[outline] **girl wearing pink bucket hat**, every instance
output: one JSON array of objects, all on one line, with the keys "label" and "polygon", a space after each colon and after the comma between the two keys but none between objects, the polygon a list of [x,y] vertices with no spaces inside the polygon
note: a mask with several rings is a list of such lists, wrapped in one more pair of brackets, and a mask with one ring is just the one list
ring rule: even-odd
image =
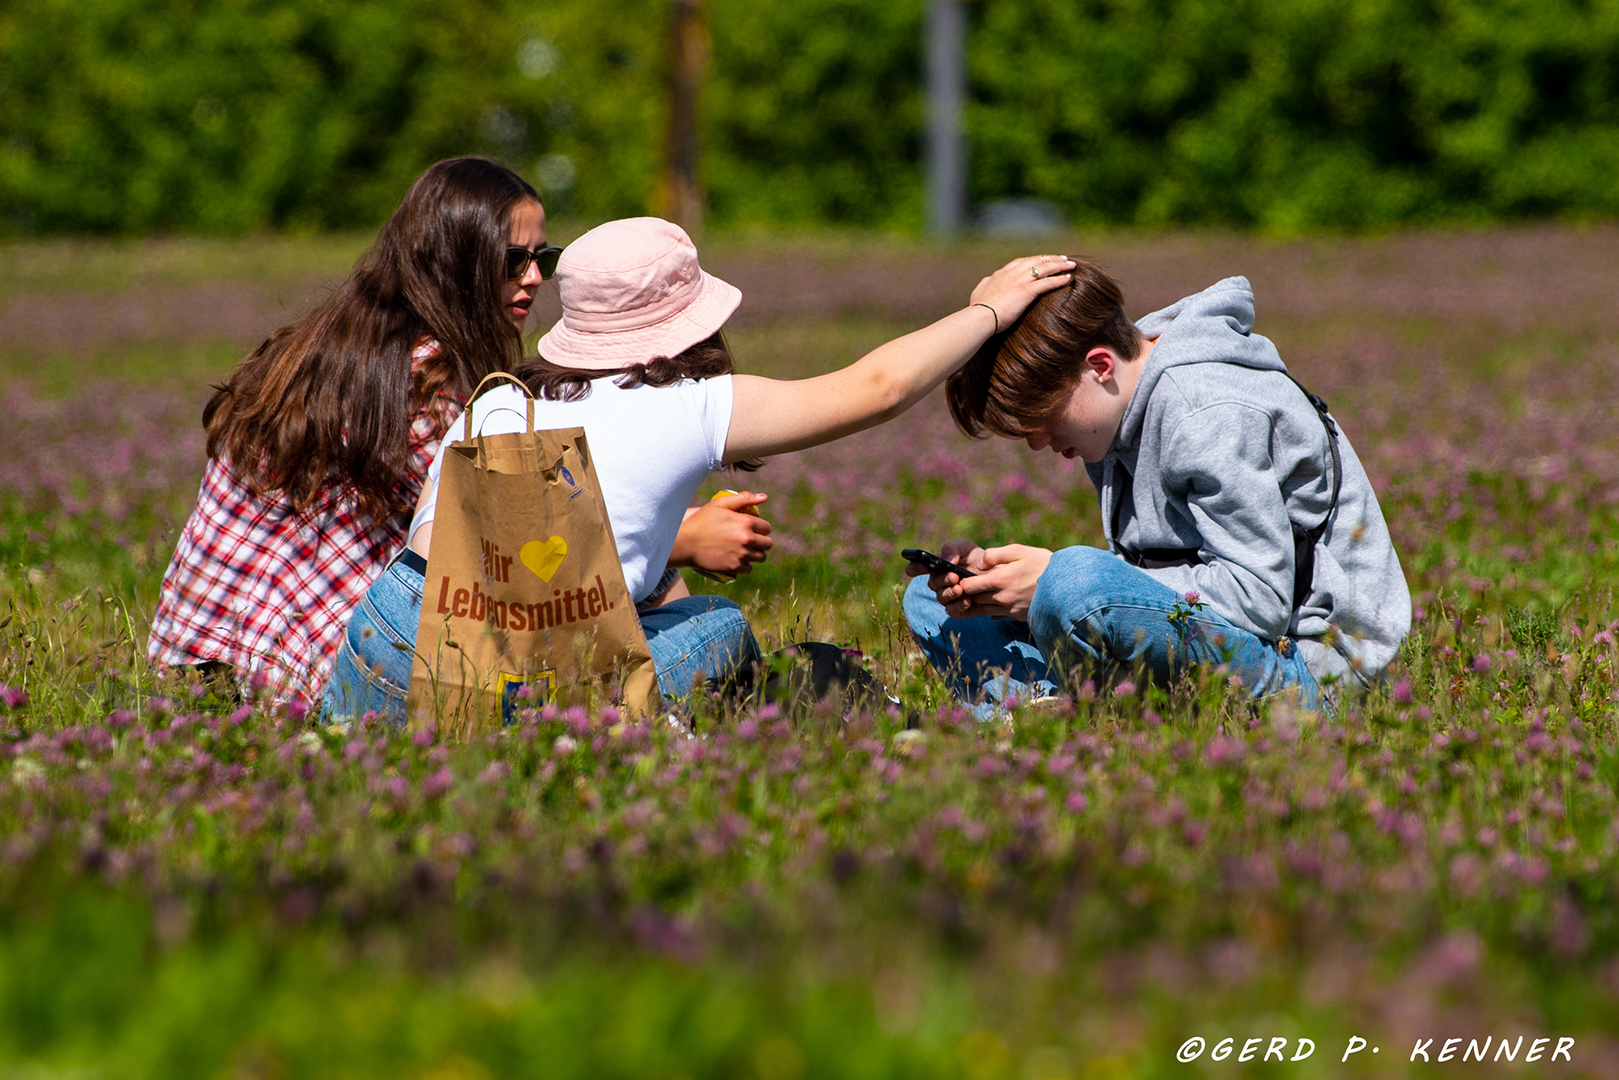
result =
[{"label": "girl wearing pink bucket hat", "polygon": [[[896,417],[925,396],[1040,295],[1069,282],[1074,263],[1062,255],[1018,258],[981,280],[963,308],[922,329],[888,342],[842,370],[798,381],[736,374],[720,330],[741,301],[739,289],[701,270],[695,246],[679,226],[653,217],[609,222],[583,235],[565,250],[556,269],[564,316],[539,342],[539,359],[517,370],[536,397],[535,426],[586,429],[627,583],[637,600],[663,694],[678,698],[707,682],[725,679],[756,660],[759,651],[740,608],[720,596],[661,596],[683,515],[699,487],[715,470],[825,443]],[[372,710],[401,721],[423,582],[410,591],[363,605],[350,625],[326,701],[333,714],[350,717]],[[444,440],[522,429],[526,397],[514,386],[497,386],[482,394]],[[443,449],[432,466],[410,530],[410,548],[425,558],[430,546]],[[372,613],[398,609],[384,624],[367,621]]]}]

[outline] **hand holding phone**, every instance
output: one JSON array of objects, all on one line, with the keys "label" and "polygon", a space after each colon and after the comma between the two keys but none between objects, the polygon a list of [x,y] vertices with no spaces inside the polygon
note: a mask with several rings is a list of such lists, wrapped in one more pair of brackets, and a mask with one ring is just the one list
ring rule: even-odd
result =
[{"label": "hand holding phone", "polygon": [[[1048,549],[1019,544],[982,549],[972,541],[962,538],[948,543],[944,548],[959,558],[969,558],[982,569],[974,572],[926,551],[906,550],[905,555],[917,565],[928,567],[932,576],[928,584],[950,617],[1006,616],[1026,622],[1042,576],[1050,565],[1055,553]],[[945,584],[938,579],[941,574],[959,574],[960,578],[956,584]]]},{"label": "hand holding phone", "polygon": [[937,554],[923,549],[909,548],[902,550],[900,554],[910,562],[927,566],[931,574],[941,574],[954,573],[961,579],[977,576],[975,572],[948,560]]}]

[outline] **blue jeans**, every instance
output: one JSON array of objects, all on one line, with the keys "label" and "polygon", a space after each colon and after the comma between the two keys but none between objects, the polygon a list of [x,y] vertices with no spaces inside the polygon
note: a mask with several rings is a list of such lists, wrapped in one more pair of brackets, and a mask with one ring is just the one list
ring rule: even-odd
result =
[{"label": "blue jeans", "polygon": [[[425,579],[425,560],[407,548],[367,590],[343,634],[332,676],[322,700],[327,715],[340,722],[350,722],[372,711],[391,724],[405,721],[414,650]],[[704,595],[684,598],[640,614],[662,695],[681,699],[699,685],[733,676],[758,661],[760,652],[747,620],[735,603],[722,597]]]},{"label": "blue jeans", "polygon": [[949,618],[924,578],[914,578],[902,601],[907,623],[930,663],[944,676],[954,692],[984,720],[1004,712],[1008,698],[1024,701],[1054,693],[1068,678],[1084,674],[1105,686],[1139,670],[1165,686],[1189,664],[1224,664],[1255,700],[1297,686],[1304,708],[1320,708],[1320,691],[1297,650],[1289,646],[1286,656],[1272,643],[1206,609],[1189,616],[1181,628],[1168,619],[1182,596],[1111,552],[1079,546],[1057,551],[1039,581],[1027,622],[1006,617]]}]

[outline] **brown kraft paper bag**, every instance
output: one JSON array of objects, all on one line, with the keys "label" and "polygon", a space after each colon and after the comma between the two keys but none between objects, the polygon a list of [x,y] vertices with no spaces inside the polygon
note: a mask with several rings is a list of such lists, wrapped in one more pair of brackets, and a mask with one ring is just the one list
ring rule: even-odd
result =
[{"label": "brown kraft paper bag", "polygon": [[526,432],[477,436],[450,446],[443,461],[410,689],[410,724],[415,731],[436,722],[446,734],[469,735],[510,723],[517,709],[545,704],[562,689],[600,677],[618,677],[625,710],[644,715],[656,702],[656,677],[647,643],[625,580],[583,428],[534,431],[533,400],[529,399]]}]

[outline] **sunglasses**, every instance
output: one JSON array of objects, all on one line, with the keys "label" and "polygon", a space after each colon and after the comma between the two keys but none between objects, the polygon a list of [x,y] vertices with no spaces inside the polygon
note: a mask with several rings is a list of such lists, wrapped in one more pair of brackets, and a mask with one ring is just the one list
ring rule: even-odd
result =
[{"label": "sunglasses", "polygon": [[531,264],[538,264],[542,279],[550,279],[555,273],[563,248],[556,246],[547,246],[530,250],[515,246],[508,246],[505,251],[504,262],[504,274],[507,280],[518,280],[526,275]]}]

